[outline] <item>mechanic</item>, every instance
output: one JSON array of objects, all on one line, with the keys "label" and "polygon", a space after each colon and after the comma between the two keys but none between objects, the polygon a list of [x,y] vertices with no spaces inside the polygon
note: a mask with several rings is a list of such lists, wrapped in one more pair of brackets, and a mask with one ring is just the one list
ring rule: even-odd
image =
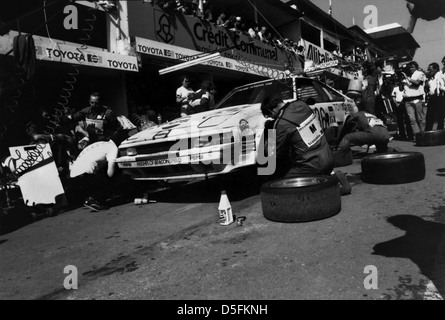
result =
[{"label": "mechanic", "polygon": [[389,133],[382,120],[373,115],[362,111],[358,111],[357,107],[353,107],[350,114],[346,119],[345,123],[339,138],[340,142],[338,146],[339,149],[345,149],[354,145],[361,146],[368,143],[368,146],[375,145],[377,153],[383,153],[387,152],[388,144],[390,136]]},{"label": "mechanic", "polygon": [[78,155],[75,136],[74,138],[74,123],[65,115],[63,115],[56,120],[53,115],[55,111],[48,108],[39,108],[39,114],[26,124],[26,133],[31,139],[30,144],[42,144],[49,143],[53,154],[55,163],[62,179],[68,174],[69,162]]},{"label": "mechanic", "polygon": [[91,144],[82,151],[71,167],[70,172],[71,181],[72,185],[83,188],[86,192],[87,198],[83,206],[95,211],[105,210],[109,208],[105,205],[106,198],[112,195],[114,190],[119,183],[118,179],[114,178],[117,168],[115,161],[118,155],[118,145],[126,138],[126,134],[123,130],[116,134],[108,141],[101,141]]},{"label": "mechanic", "polygon": [[89,99],[90,106],[83,109],[76,113],[74,113],[72,117],[74,121],[83,121],[85,125],[85,129],[88,133],[89,143],[92,143],[100,141],[108,141],[122,129],[119,121],[113,111],[109,108],[103,105],[101,93],[95,92],[90,95],[90,101]]},{"label": "mechanic", "polygon": [[276,143],[277,171],[274,176],[289,178],[301,176],[318,175],[330,175],[333,170],[334,165],[334,161],[332,153],[318,120],[309,106],[306,102],[299,100],[287,103],[283,102],[281,95],[274,95],[266,97],[262,102],[261,109],[264,116],[274,118],[275,122],[273,127],[276,131]]},{"label": "mechanic", "polygon": [[[198,113],[203,112],[210,110],[211,104],[214,98],[212,92],[215,88],[213,83],[208,80],[204,80],[201,85],[201,89],[196,92],[193,98],[188,109],[188,114]],[[214,99],[213,103],[214,106]]]}]

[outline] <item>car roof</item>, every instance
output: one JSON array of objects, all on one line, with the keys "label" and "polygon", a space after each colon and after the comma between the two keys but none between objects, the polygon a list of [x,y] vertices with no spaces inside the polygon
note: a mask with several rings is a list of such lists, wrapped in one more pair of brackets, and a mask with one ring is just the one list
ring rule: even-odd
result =
[{"label": "car roof", "polygon": [[268,79],[260,81],[250,83],[240,86],[233,88],[232,92],[234,90],[236,90],[242,88],[248,87],[254,85],[271,82],[276,81],[292,79],[307,79],[315,81],[319,81],[317,79],[309,78],[311,77],[293,76],[292,75],[284,79]]}]

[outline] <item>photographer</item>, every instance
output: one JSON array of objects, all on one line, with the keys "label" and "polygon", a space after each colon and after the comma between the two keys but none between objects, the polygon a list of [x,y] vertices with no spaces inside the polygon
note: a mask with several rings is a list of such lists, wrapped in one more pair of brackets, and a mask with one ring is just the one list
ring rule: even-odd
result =
[{"label": "photographer", "polygon": [[419,70],[418,64],[414,61],[408,64],[409,71],[411,72],[411,76],[407,76],[405,72],[402,72],[401,75],[403,79],[404,89],[404,100],[406,111],[408,115],[410,122],[411,127],[414,135],[421,131],[422,131],[422,122],[423,118],[422,111],[423,106],[422,102],[424,94],[424,89],[423,85],[425,80],[425,74]]}]

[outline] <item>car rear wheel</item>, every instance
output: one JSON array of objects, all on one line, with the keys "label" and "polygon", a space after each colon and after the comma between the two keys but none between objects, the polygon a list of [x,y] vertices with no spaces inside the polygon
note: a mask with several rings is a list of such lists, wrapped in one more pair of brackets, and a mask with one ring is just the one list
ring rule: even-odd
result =
[{"label": "car rear wheel", "polygon": [[318,220],[330,217],[337,214],[341,211],[341,199],[338,181],[335,176],[315,176],[313,177],[302,177],[276,180],[267,182],[261,187],[261,197],[263,214],[267,220],[281,222],[304,222]]},{"label": "car rear wheel", "polygon": [[432,146],[445,145],[445,130],[436,130],[434,131],[428,131],[420,132],[416,134],[416,145],[419,146]]},{"label": "car rear wheel", "polygon": [[419,181],[424,179],[426,174],[424,155],[419,152],[402,152],[398,153],[391,153],[375,155],[371,155],[363,158],[361,163],[362,173],[361,177],[363,182],[374,184],[401,184]]}]

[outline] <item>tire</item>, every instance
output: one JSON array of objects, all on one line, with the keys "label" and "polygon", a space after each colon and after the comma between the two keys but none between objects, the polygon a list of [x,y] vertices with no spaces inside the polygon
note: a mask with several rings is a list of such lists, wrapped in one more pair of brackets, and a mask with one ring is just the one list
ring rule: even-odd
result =
[{"label": "tire", "polygon": [[419,152],[402,152],[398,153],[391,153],[376,155],[371,155],[363,158],[361,164],[362,172],[361,177],[363,182],[374,184],[401,184],[419,181],[424,179],[426,174],[424,155]]},{"label": "tire", "polygon": [[334,167],[341,167],[350,165],[353,163],[352,150],[349,148],[345,148],[347,149],[342,149],[332,150],[334,161]]},{"label": "tire", "polygon": [[428,131],[420,132],[416,134],[416,146],[432,146],[445,145],[445,130],[437,130],[433,131]]},{"label": "tire", "polygon": [[312,177],[305,177],[286,179],[282,179],[266,182],[261,189],[261,198],[263,214],[266,219],[278,222],[304,222],[318,220],[330,217],[337,214],[341,211],[341,198],[338,181],[335,176],[316,176]]}]

